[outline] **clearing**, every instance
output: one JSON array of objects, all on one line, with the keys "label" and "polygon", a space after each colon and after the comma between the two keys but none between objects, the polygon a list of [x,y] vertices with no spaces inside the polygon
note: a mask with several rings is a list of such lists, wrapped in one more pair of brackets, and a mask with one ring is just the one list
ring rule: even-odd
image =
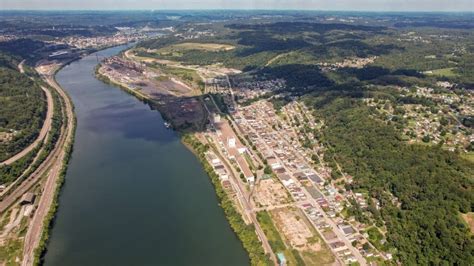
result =
[{"label": "clearing", "polygon": [[464,220],[468,225],[470,229],[471,233],[474,233],[474,212],[470,212],[466,214],[461,214],[461,215]]},{"label": "clearing", "polygon": [[454,73],[455,68],[444,68],[442,69],[437,69],[424,72],[428,75],[437,76],[451,77],[455,77],[459,75],[455,72]]},{"label": "clearing", "polygon": [[168,46],[157,50],[157,52],[162,53],[169,53],[183,51],[195,50],[208,51],[216,52],[221,51],[229,51],[235,49],[235,46],[230,45],[226,44],[212,43],[197,43],[187,42],[185,43],[181,43]]}]

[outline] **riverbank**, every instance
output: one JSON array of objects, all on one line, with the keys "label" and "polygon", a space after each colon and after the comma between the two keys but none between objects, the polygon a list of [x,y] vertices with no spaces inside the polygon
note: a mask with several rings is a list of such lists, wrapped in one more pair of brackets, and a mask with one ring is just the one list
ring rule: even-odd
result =
[{"label": "riverbank", "polygon": [[218,199],[220,207],[222,208],[229,223],[234,232],[240,240],[243,246],[248,253],[252,265],[274,265],[265,253],[259,239],[258,238],[253,225],[246,225],[242,218],[240,213],[236,209],[232,201],[224,190],[218,176],[214,171],[212,167],[206,159],[205,157],[205,153],[208,149],[208,147],[200,142],[197,138],[190,134],[186,134],[181,138],[186,147],[192,151],[199,160],[215,189],[215,192]]},{"label": "riverbank", "polygon": [[[47,246],[50,234],[50,231],[53,226],[59,204],[59,197],[63,186],[65,182],[65,178],[69,162],[73,151],[77,121],[76,117],[73,111],[72,135],[70,140],[65,148],[65,155],[63,159],[62,166],[60,171],[59,176],[56,182],[57,184],[56,188],[54,192],[53,201],[49,211],[43,223],[43,227],[41,236],[39,241],[39,245],[35,248],[34,253],[34,265],[42,265],[43,263],[42,259],[45,254],[47,250]],[[69,100],[72,106],[72,110],[74,111],[74,106],[72,101],[67,93],[64,94],[69,98]],[[54,75],[61,69],[66,65],[63,65],[54,72]],[[56,81],[53,75],[54,83]]]},{"label": "riverbank", "polygon": [[70,97],[58,84],[55,79],[55,74],[66,65],[64,64],[54,70],[51,77],[45,76],[45,81],[49,86],[53,90],[62,98],[62,108],[64,116],[62,120],[63,130],[60,131],[65,134],[58,139],[58,147],[60,150],[55,162],[51,165],[49,175],[45,181],[43,191],[35,214],[25,237],[23,263],[27,265],[29,264],[38,265],[42,264],[42,258],[45,253],[49,237],[49,233],[55,219],[58,206],[58,201],[61,190],[65,181],[65,177],[69,162],[72,152],[74,143],[76,127],[77,123],[74,111],[74,106]]},{"label": "riverbank", "polygon": [[[44,256],[46,254],[50,231],[53,226],[59,204],[59,197],[63,186],[65,182],[65,178],[68,166],[70,160],[74,145],[74,135],[73,135],[70,143],[65,149],[65,156],[63,160],[63,164],[60,172],[59,177],[56,182],[57,182],[57,186],[54,192],[53,201],[52,205],[49,211],[43,224],[43,228],[39,244],[34,251],[34,265],[42,265]],[[76,127],[77,123],[74,117],[73,132],[75,132]]]},{"label": "riverbank", "polygon": [[151,99],[149,96],[142,93],[129,87],[124,84],[117,82],[99,72],[101,66],[100,62],[94,69],[94,74],[96,78],[106,84],[114,86],[119,88],[123,91],[135,97],[143,102],[147,104],[153,109],[155,109],[159,111],[163,119],[167,121],[175,131],[182,132],[178,127],[176,127],[169,115],[166,114],[166,113],[155,100]]}]

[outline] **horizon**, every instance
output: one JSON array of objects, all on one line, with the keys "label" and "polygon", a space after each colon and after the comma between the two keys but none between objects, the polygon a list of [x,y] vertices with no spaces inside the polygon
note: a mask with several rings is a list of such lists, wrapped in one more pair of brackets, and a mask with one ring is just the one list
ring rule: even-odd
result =
[{"label": "horizon", "polygon": [[105,0],[98,2],[91,0],[78,1],[72,0],[67,1],[61,0],[47,0],[39,2],[34,0],[25,0],[21,1],[13,0],[3,0],[0,4],[0,12],[7,11],[169,11],[239,10],[246,11],[254,10],[257,11],[314,11],[355,12],[425,12],[430,13],[434,12],[451,13],[474,13],[474,2],[469,0],[461,0],[448,2],[441,0],[424,0],[415,2],[406,0],[341,0],[333,2],[326,0],[315,2],[307,0],[290,1],[286,0],[263,0],[259,1],[247,0],[221,1],[223,0],[205,0],[198,3],[194,1],[180,0],[156,0],[152,1],[134,0],[126,0],[122,1],[112,0]]},{"label": "horizon", "polygon": [[50,13],[59,12],[80,12],[84,13],[91,12],[154,12],[158,13],[163,12],[184,12],[227,11],[263,12],[298,12],[331,13],[356,13],[363,14],[361,13],[384,14],[474,14],[474,10],[462,11],[435,11],[437,10],[429,11],[421,11],[409,10],[403,11],[381,10],[332,10],[310,9],[255,9],[223,8],[191,9],[169,9],[4,9],[0,10],[0,16],[6,12],[13,12],[17,13],[28,12],[52,12]]}]

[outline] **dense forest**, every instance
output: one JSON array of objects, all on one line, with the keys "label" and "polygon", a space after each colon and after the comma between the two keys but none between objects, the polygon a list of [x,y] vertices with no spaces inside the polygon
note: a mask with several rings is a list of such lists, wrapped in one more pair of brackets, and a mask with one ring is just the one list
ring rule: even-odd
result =
[{"label": "dense forest", "polygon": [[40,87],[27,77],[22,74],[17,70],[13,69],[11,65],[0,65],[0,162],[10,157],[32,143],[37,136],[42,125],[46,112],[45,96]]},{"label": "dense forest", "polygon": [[405,144],[400,138],[400,134],[392,127],[374,118],[375,114],[358,100],[340,97],[329,100],[324,96],[307,97],[307,102],[318,110],[315,115],[327,122],[320,139],[329,145],[329,149],[325,156],[326,160],[331,162],[333,157],[344,170],[355,177],[355,182],[350,185],[350,189],[367,191],[381,202],[381,213],[376,213],[384,222],[388,229],[387,238],[390,245],[398,250],[398,258],[404,265],[438,265],[444,263],[451,265],[473,265],[474,242],[469,235],[469,230],[459,217],[459,212],[466,213],[474,210],[473,164],[462,159],[454,153],[435,147]]},{"label": "dense forest", "polygon": [[0,54],[8,54],[12,57],[19,61],[25,59],[29,61],[36,61],[42,58],[40,51],[45,49],[46,45],[44,42],[38,40],[26,39],[18,39],[4,42],[0,42]]},{"label": "dense forest", "polygon": [[[364,56],[386,54],[398,47],[382,44],[370,45],[363,40],[376,34],[385,34],[385,28],[381,27],[359,26],[343,24],[329,24],[298,22],[292,23],[250,24],[233,24],[224,26],[231,31],[226,35],[213,38],[207,38],[205,42],[221,42],[236,45],[236,50],[214,52],[190,50],[178,54],[160,54],[160,58],[175,60],[191,64],[207,65],[220,62],[227,66],[239,69],[250,68],[264,68],[273,59],[272,65],[299,64],[310,64],[320,61],[333,61],[341,59],[347,56]],[[189,40],[181,40],[175,37],[166,37],[140,43],[138,47],[149,49],[160,49],[170,44],[182,42],[189,42]],[[142,52],[142,55],[153,57],[153,53]],[[285,56],[281,57],[282,52]]]}]

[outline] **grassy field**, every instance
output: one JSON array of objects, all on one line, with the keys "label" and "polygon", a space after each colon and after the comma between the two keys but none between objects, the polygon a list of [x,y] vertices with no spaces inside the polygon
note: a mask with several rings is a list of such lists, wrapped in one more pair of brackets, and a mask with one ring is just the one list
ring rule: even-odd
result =
[{"label": "grassy field", "polygon": [[303,258],[306,263],[306,265],[330,265],[335,262],[334,257],[334,256],[331,251],[327,248],[323,248],[323,249],[315,253],[306,251],[302,252],[302,254]]},{"label": "grassy field", "polygon": [[235,49],[235,47],[231,45],[226,44],[210,43],[194,43],[186,42],[188,43],[184,43],[174,44],[157,50],[158,53],[162,53],[171,54],[178,53],[186,51],[194,50],[205,51],[213,52],[224,51],[229,51]]},{"label": "grassy field", "polygon": [[431,74],[430,72],[427,72],[428,75],[438,76],[451,77],[455,77],[459,75],[453,71],[455,69],[453,68],[442,68],[444,69],[439,69],[431,70]]},{"label": "grassy field", "polygon": [[266,211],[261,211],[257,213],[257,219],[268,240],[271,247],[274,253],[280,253],[278,252],[284,253],[288,265],[304,265],[304,262],[297,251],[290,248],[287,248],[283,240],[272,221],[270,214]]},{"label": "grassy field", "polygon": [[22,241],[17,239],[9,239],[5,245],[0,250],[0,265],[19,265],[19,263],[15,261],[17,257],[21,257],[22,253]]},{"label": "grassy field", "polygon": [[303,251],[301,254],[304,261],[307,265],[332,265],[335,261],[335,257],[328,245],[324,242],[322,238],[318,232],[311,224],[311,223],[302,212],[301,210],[297,210],[301,215],[301,217],[309,227],[313,234],[313,236],[309,242],[312,243],[316,243],[320,245],[320,249],[315,252]]},{"label": "grassy field", "polygon": [[[201,78],[195,70],[183,68],[167,66],[159,66],[161,67],[156,67],[160,70],[165,74],[171,76],[173,76],[193,87],[197,87],[200,91],[204,90],[204,83]],[[166,79],[166,76],[160,76],[160,79]]]},{"label": "grassy field", "polygon": [[471,161],[469,162],[474,162],[474,152],[470,152],[462,154],[461,153],[461,157],[465,159]]},{"label": "grassy field", "polygon": [[371,227],[367,229],[367,232],[369,236],[369,240],[374,246],[376,248],[379,250],[386,250],[386,248],[381,242],[382,239],[384,238],[381,232],[375,227]]}]

